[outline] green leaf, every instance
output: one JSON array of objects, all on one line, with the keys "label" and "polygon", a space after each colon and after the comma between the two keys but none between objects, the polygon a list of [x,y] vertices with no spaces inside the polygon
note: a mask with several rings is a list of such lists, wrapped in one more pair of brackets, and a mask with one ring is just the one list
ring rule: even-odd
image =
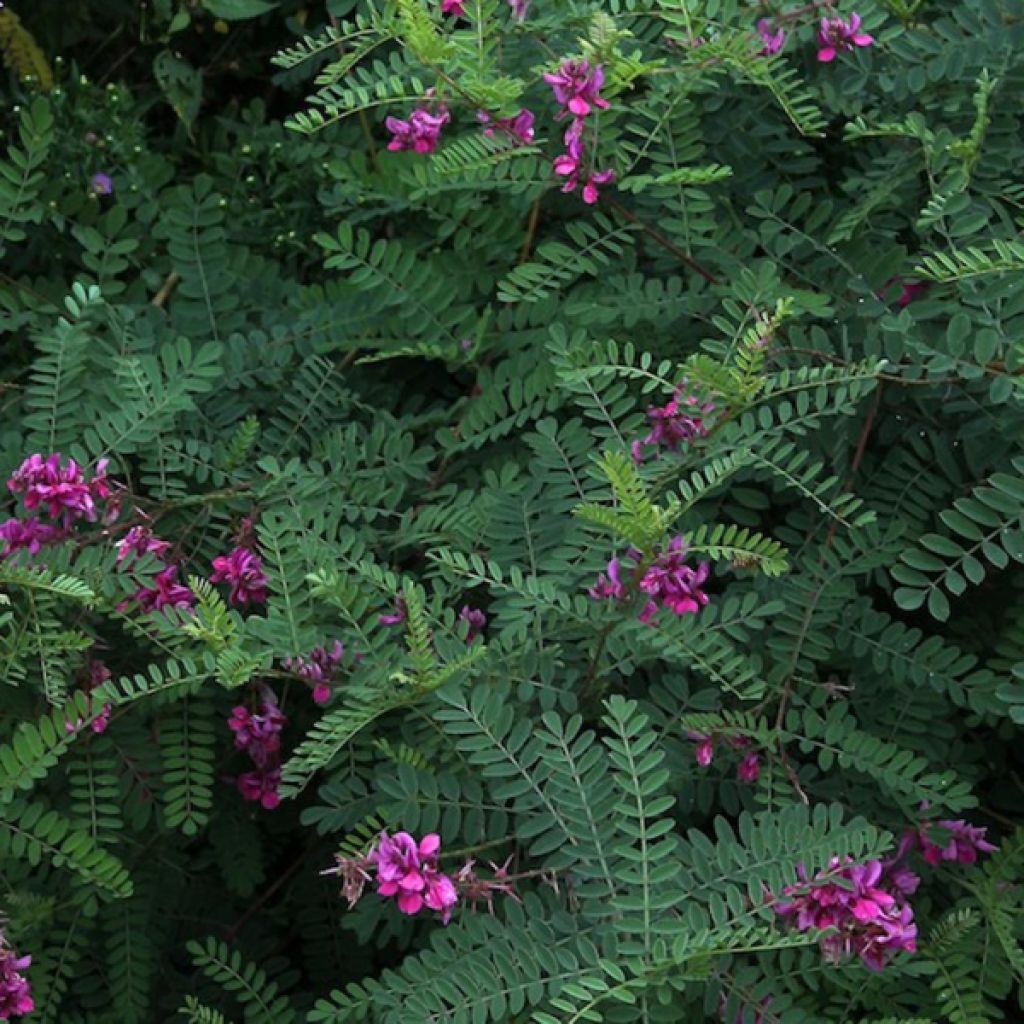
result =
[{"label": "green leaf", "polygon": [[215,17],[227,20],[243,20],[259,16],[276,8],[279,4],[266,0],[202,0],[202,6]]}]

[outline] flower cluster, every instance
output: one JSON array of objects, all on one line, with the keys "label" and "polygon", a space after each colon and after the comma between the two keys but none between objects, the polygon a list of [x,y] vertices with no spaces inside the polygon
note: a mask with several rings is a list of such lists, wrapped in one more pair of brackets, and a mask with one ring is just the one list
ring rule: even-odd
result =
[{"label": "flower cluster", "polygon": [[[677,616],[696,613],[708,603],[708,597],[701,588],[709,577],[710,563],[701,563],[695,568],[686,564],[687,544],[681,535],[671,540],[665,551],[656,555],[639,580],[638,587],[648,597],[638,617],[644,623],[651,623],[660,609],[666,608]],[[596,583],[587,591],[594,600],[623,600],[629,597],[629,587],[621,579],[622,565],[617,557],[607,564],[606,574],[600,574]],[[625,557],[636,563],[638,568],[643,559],[642,553],[631,547]]]},{"label": "flower cluster", "polygon": [[401,831],[391,835],[384,830],[366,855],[353,857],[336,856],[336,866],[323,873],[338,875],[342,880],[342,893],[350,908],[356,905],[368,884],[375,881],[377,895],[394,900],[402,914],[415,915],[426,909],[438,913],[443,923],[447,923],[460,898],[475,907],[482,901],[493,912],[493,897],[499,893],[518,899],[512,878],[508,872],[509,860],[501,866],[490,864],[494,877],[490,879],[479,878],[475,870],[475,862],[470,858],[454,876],[445,875],[439,868],[440,838],[435,833],[425,835],[418,841],[407,832]]},{"label": "flower cluster", "polygon": [[343,644],[339,641],[335,641],[330,651],[322,646],[315,647],[307,657],[298,656],[286,658],[283,663],[285,670],[293,672],[312,684],[312,698],[318,704],[324,704],[330,699],[332,683],[344,652]]},{"label": "flower cluster", "polygon": [[868,47],[874,43],[873,37],[860,31],[861,17],[856,13],[852,13],[848,22],[839,17],[822,17],[818,37],[818,51],[817,58],[819,62],[832,62],[840,52],[851,50],[855,47]]},{"label": "flower cluster", "polygon": [[445,104],[439,104],[436,113],[431,113],[429,106],[425,105],[418,108],[411,113],[408,120],[388,116],[385,122],[386,128],[393,134],[387,148],[392,151],[412,151],[422,154],[429,154],[436,150],[442,129],[451,119]]},{"label": "flower cluster", "polygon": [[706,435],[708,431],[703,418],[713,412],[716,406],[710,402],[702,402],[696,395],[683,393],[688,383],[684,380],[676,389],[672,398],[665,406],[651,407],[647,410],[647,417],[651,424],[651,430],[643,440],[633,442],[631,448],[634,461],[641,464],[645,457],[645,449],[665,448],[670,451],[678,450],[680,445]]},{"label": "flower cluster", "polygon": [[[922,824],[915,833],[911,833],[912,838],[920,846],[921,854],[929,864],[936,865],[943,861],[951,861],[966,865],[976,863],[979,853],[995,852],[996,847],[985,839],[987,828],[973,826],[962,820],[940,820],[933,823]],[[932,836],[932,827],[940,828],[939,843]]]},{"label": "flower cluster", "polygon": [[764,45],[760,52],[761,56],[768,57],[779,53],[783,48],[785,40],[785,32],[781,27],[775,28],[769,19],[760,19],[756,25],[757,33]]},{"label": "flower cluster", "polygon": [[551,85],[556,99],[564,107],[556,117],[558,121],[571,116],[571,122],[564,135],[565,152],[556,158],[553,165],[556,175],[566,178],[562,192],[573,192],[583,179],[582,197],[587,204],[595,204],[599,196],[598,186],[614,181],[614,173],[611,169],[598,172],[591,167],[587,170],[586,148],[584,140],[588,119],[595,109],[606,109],[610,104],[599,95],[604,82],[603,66],[591,67],[587,60],[563,60],[558,72],[543,74],[544,80]]},{"label": "flower cluster", "polygon": [[[112,677],[112,673],[102,661],[92,660],[89,665],[88,677],[82,688],[85,693],[90,695],[88,703],[89,714],[92,710],[92,692]],[[92,732],[98,734],[105,732],[109,724],[112,707],[107,701],[90,724]],[[82,727],[84,721],[80,718],[73,722],[66,719],[65,728],[68,733],[73,733]]]},{"label": "flower cluster", "polygon": [[[760,751],[750,749],[752,745],[748,737],[726,737],[725,742],[733,750],[746,752],[737,767],[737,779],[742,782],[755,783],[760,776]],[[699,767],[708,767],[713,761],[715,735],[690,731],[687,736],[695,743],[695,760]]]},{"label": "flower cluster", "polygon": [[[191,609],[195,602],[195,596],[189,587],[178,581],[179,567],[175,564],[165,564],[163,568],[155,574],[148,586],[135,579],[137,589],[132,596],[119,603],[118,610],[125,611],[135,604],[142,613],[160,612],[168,608],[179,609]],[[118,543],[117,560],[129,574],[139,559],[146,555],[152,555],[159,561],[164,562],[171,548],[170,543],[154,536],[148,527],[138,526],[132,528]]]},{"label": "flower cluster", "polygon": [[83,518],[91,522],[97,519],[97,503],[111,498],[112,488],[106,475],[107,459],[99,459],[92,479],[88,480],[74,459],[69,458],[65,467],[60,453],[54,453],[44,459],[40,454],[35,454],[26,459],[8,481],[8,489],[15,494],[23,494],[25,509],[34,514],[45,512],[52,520],[58,520],[66,527],[76,520]]},{"label": "flower cluster", "polygon": [[828,961],[837,963],[846,956],[857,955],[871,970],[880,970],[897,951],[915,952],[917,931],[912,908],[906,899],[917,889],[920,879],[910,870],[893,871],[879,860],[873,860],[861,865],[834,858],[828,869],[809,880],[802,865],[797,868],[802,884],[787,887],[783,892],[784,900],[774,907],[778,915],[794,920],[798,931],[831,930],[820,941],[822,951]]},{"label": "flower cluster", "polygon": [[281,801],[277,791],[281,778],[280,763],[281,733],[287,720],[279,708],[272,692],[265,687],[260,714],[254,714],[242,706],[235,706],[227,724],[235,734],[234,744],[236,749],[247,752],[256,769],[239,775],[236,781],[239,791],[245,800],[260,803],[267,811],[276,808]]},{"label": "flower cluster", "polygon": [[[108,459],[99,460],[92,478],[87,479],[81,467],[70,457],[65,465],[59,452],[45,457],[38,454],[29,455],[7,481],[10,493],[23,496],[23,505],[31,517],[25,520],[11,518],[0,525],[0,539],[4,542],[0,558],[10,557],[16,550],[25,550],[32,556],[37,555],[43,547],[65,539],[74,523],[81,520],[94,523],[100,516],[100,505],[107,503],[102,512],[105,521],[113,521],[119,513],[119,503],[112,499],[113,487],[106,474]],[[54,522],[43,522],[43,515]]]},{"label": "flower cluster", "polygon": [[441,7],[441,16],[452,15],[456,17],[465,17],[466,13],[464,6],[465,0],[442,0]]},{"label": "flower cluster", "polygon": [[523,107],[515,117],[494,119],[485,111],[478,111],[477,118],[484,126],[484,135],[490,137],[494,136],[496,131],[501,131],[506,135],[512,137],[522,144],[531,144],[534,140],[535,115],[529,110]]},{"label": "flower cluster", "polygon": [[37,519],[20,520],[16,518],[11,518],[0,524],[0,540],[5,542],[0,557],[9,557],[19,550],[26,550],[32,556],[37,555],[44,546],[56,543],[67,536],[67,532],[60,527],[45,523]]},{"label": "flower cluster", "polygon": [[428,834],[418,842],[407,832],[398,832],[393,837],[383,832],[368,859],[375,865],[378,896],[393,897],[400,911],[412,916],[424,908],[439,912],[445,924],[450,918],[452,910],[458,901],[458,894],[452,879],[441,872],[438,866],[440,839],[436,834]]},{"label": "flower cluster", "polygon": [[268,580],[263,571],[263,566],[260,557],[247,547],[237,546],[226,555],[214,558],[212,563],[214,571],[210,578],[211,583],[225,582],[230,584],[229,602],[237,606],[243,606],[250,603],[266,604]]},{"label": "flower cluster", "polygon": [[466,623],[468,627],[466,637],[466,643],[471,644],[480,637],[487,624],[487,618],[484,612],[465,604],[459,612],[459,620]]},{"label": "flower cluster", "polygon": [[4,936],[0,932],[0,1020],[5,1021],[31,1013],[35,1009],[29,984],[23,973],[31,964],[31,956],[19,957],[16,952],[9,947]]}]

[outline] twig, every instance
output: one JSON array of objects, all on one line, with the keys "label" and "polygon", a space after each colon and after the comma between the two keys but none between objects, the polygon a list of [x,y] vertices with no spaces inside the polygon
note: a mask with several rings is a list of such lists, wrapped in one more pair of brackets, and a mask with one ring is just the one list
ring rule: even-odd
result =
[{"label": "twig", "polygon": [[627,220],[638,226],[655,241],[686,265],[695,271],[706,280],[714,285],[722,283],[717,278],[657,230],[641,220],[629,210],[613,199],[607,199],[607,203]]},{"label": "twig", "polygon": [[163,308],[166,303],[181,280],[181,276],[176,272],[172,271],[167,277],[159,290],[152,300],[151,305],[158,308]]},{"label": "twig", "polygon": [[519,264],[525,263],[529,259],[531,252],[536,231],[538,225],[541,201],[542,196],[538,196],[535,200],[531,207],[528,221],[526,234],[519,258]]},{"label": "twig", "polygon": [[314,848],[311,844],[300,854],[286,871],[279,876],[276,880],[242,915],[225,933],[225,941],[230,944],[237,936],[241,929],[299,869]]}]

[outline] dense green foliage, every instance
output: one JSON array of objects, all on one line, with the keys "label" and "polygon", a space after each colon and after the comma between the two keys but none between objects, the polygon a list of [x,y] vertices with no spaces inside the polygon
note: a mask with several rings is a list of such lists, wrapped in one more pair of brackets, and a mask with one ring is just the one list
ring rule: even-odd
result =
[{"label": "dense green foliage", "polygon": [[[120,518],[76,525],[64,542],[0,559],[0,906],[9,942],[27,954],[39,1024],[370,1022],[377,1024],[575,1024],[585,1022],[1015,1022],[1024,1007],[1024,792],[1019,729],[1024,722],[1024,121],[1024,1],[865,0],[856,7],[875,43],[816,61],[817,5],[709,0],[535,0],[523,22],[500,0],[467,0],[465,19],[443,16],[433,0],[47,2],[0,9],[0,479],[33,454],[61,453],[123,485]],[[765,900],[837,858],[885,858],[922,819],[969,819],[1000,848],[974,865],[917,862],[917,948],[872,973],[855,957],[832,963]],[[445,870],[512,857],[519,899],[499,897],[492,914],[459,906],[447,926],[368,893],[349,910],[329,869],[337,851],[356,857],[381,829],[440,834]],[[550,171],[566,125],[543,75],[569,56],[605,68],[599,158],[616,176],[588,206]],[[640,602],[593,601],[587,588],[632,546],[643,569],[679,534],[710,568],[706,608],[639,621]],[[286,715],[279,808],[244,802],[233,780],[245,767],[226,720],[269,685]],[[153,615],[124,600],[160,566],[119,562],[117,541],[140,524],[167,540],[196,608]],[[234,608],[209,575],[249,519],[270,587],[267,604]],[[681,383],[710,409],[697,436],[634,461],[631,450]],[[442,99],[452,114],[436,153],[389,152],[384,119]],[[289,660],[341,640],[345,649],[329,703],[319,706]],[[481,131],[477,110],[506,119],[525,106],[537,119],[532,143]],[[782,53],[765,58],[753,23],[768,14],[788,33]],[[761,758],[753,782],[736,779],[739,747]],[[487,612],[482,639],[467,637],[465,605]],[[711,765],[695,764],[693,736],[716,739]],[[100,659],[113,675],[86,693],[90,664]],[[405,622],[380,625],[402,598]],[[108,703],[109,727],[88,728]],[[0,517],[24,514],[17,494]]]}]

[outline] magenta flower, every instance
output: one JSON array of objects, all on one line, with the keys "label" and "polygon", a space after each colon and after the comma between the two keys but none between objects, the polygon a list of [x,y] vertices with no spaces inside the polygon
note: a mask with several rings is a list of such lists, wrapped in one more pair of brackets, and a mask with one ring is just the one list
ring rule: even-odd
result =
[{"label": "magenta flower", "polygon": [[767,19],[761,19],[757,22],[756,29],[764,45],[759,55],[767,57],[772,56],[780,52],[784,46],[785,34],[783,28],[773,28],[772,23]]},{"label": "magenta flower", "polygon": [[508,0],[509,5],[516,20],[520,22],[524,21],[527,15],[530,4],[530,0]]},{"label": "magenta flower", "polygon": [[753,783],[758,780],[760,773],[760,755],[755,751],[746,755],[740,763],[737,769],[737,777],[739,781],[746,783]]},{"label": "magenta flower", "polygon": [[712,736],[689,731],[688,735],[691,740],[695,741],[695,760],[698,766],[703,767],[707,767],[712,763],[714,748],[714,741]]},{"label": "magenta flower", "polygon": [[901,874],[901,885],[894,884],[890,868],[876,860],[860,865],[834,858],[828,870],[809,881],[803,868],[798,868],[801,884],[788,887],[782,892],[786,900],[777,904],[774,910],[781,916],[793,918],[799,931],[832,929],[830,933],[821,939],[821,949],[827,960],[837,962],[848,955],[856,955],[871,969],[880,970],[891,956],[899,951],[915,952],[917,930],[906,894],[917,887],[904,870]]},{"label": "magenta flower", "polygon": [[285,658],[283,667],[311,683],[313,687],[312,696],[315,703],[324,704],[329,700],[333,681],[343,656],[344,648],[340,641],[335,641],[330,651],[322,646],[315,647],[307,657],[298,656]]},{"label": "magenta flower", "polygon": [[422,154],[428,154],[435,151],[439,142],[441,130],[451,119],[446,107],[442,104],[438,108],[437,114],[431,114],[425,106],[414,110],[407,121],[392,117],[386,118],[385,125],[393,136],[387,148],[393,151],[412,151]]},{"label": "magenta flower", "polygon": [[464,9],[464,4],[465,0],[442,0],[441,7],[441,11],[442,15],[453,15],[457,17],[465,17],[466,13]]},{"label": "magenta flower", "polygon": [[[90,695],[88,701],[88,713],[92,714],[92,691],[106,682],[112,677],[112,673],[103,662],[95,659],[89,662],[88,679],[83,687],[84,692]],[[105,732],[109,724],[113,706],[107,701],[90,724],[91,731],[97,735]],[[83,720],[79,718],[73,723],[69,718],[65,722],[65,729],[70,734],[75,732],[83,726]]]},{"label": "magenta flower", "polygon": [[902,291],[896,302],[897,307],[901,309],[905,307],[926,293],[930,287],[930,282],[924,281],[919,281],[915,282],[904,282],[902,285]]},{"label": "magenta flower", "polygon": [[37,555],[42,547],[52,544],[64,539],[67,535],[65,530],[53,525],[43,523],[36,519],[20,520],[12,518],[0,525],[0,539],[4,544],[0,551],[0,559],[8,558],[19,550],[26,550],[32,556]]},{"label": "magenta flower", "polygon": [[662,606],[677,616],[696,613],[710,600],[701,588],[709,576],[709,563],[701,563],[695,569],[685,564],[687,549],[685,541],[680,535],[670,542],[666,551],[655,559],[654,563],[648,568],[640,582],[640,589],[650,596],[639,616],[640,621],[650,623]]},{"label": "magenta flower", "polygon": [[405,622],[407,617],[407,610],[403,596],[397,596],[394,603],[393,611],[388,613],[383,613],[378,616],[378,624],[386,626],[397,625]]},{"label": "magenta flower", "polygon": [[873,37],[860,31],[861,19],[857,13],[852,13],[848,22],[838,17],[822,18],[818,35],[818,50],[817,59],[821,62],[832,62],[839,53],[850,50],[854,47],[868,47],[874,43]]},{"label": "magenta flower", "polygon": [[979,853],[992,853],[998,848],[985,840],[986,828],[972,826],[962,820],[940,820],[933,824],[945,833],[944,846],[931,839],[931,824],[922,825],[918,834],[922,855],[929,864],[936,865],[943,861],[954,861],[961,864],[972,864],[976,862]]},{"label": "magenta flower", "polygon": [[35,1007],[29,983],[23,974],[31,964],[31,956],[19,957],[16,952],[8,947],[2,935],[0,935],[0,1020],[6,1021],[32,1013]]},{"label": "magenta flower", "polygon": [[280,803],[280,797],[278,791],[281,779],[281,772],[279,767],[265,770],[260,770],[244,773],[238,776],[236,783],[238,789],[244,799],[249,802],[258,802],[266,810],[276,809]]},{"label": "magenta flower", "polygon": [[430,833],[417,842],[408,832],[399,832],[391,837],[386,831],[381,833],[375,848],[367,857],[367,861],[376,867],[378,895],[394,898],[400,912],[413,916],[425,907],[441,914],[443,923],[447,923],[458,900],[458,893],[452,880],[439,871],[437,860],[440,849],[440,837]]},{"label": "magenta flower", "polygon": [[696,395],[683,393],[688,384],[685,380],[678,385],[672,398],[666,405],[647,409],[647,416],[652,425],[649,434],[642,440],[633,442],[631,449],[634,460],[639,463],[645,459],[644,448],[664,448],[674,452],[682,444],[707,435],[708,431],[704,418],[715,410],[714,403],[702,402]]},{"label": "magenta flower", "polygon": [[562,61],[558,72],[544,74],[542,79],[551,85],[556,99],[565,108],[555,119],[562,119],[570,114],[577,118],[589,116],[592,106],[603,109],[608,108],[609,103],[598,95],[604,82],[604,71],[602,66],[590,67],[589,62],[567,59]]},{"label": "magenta flower", "polygon": [[160,612],[167,608],[192,609],[195,602],[195,594],[185,585],[177,582],[178,566],[170,564],[154,576],[152,587],[140,587],[129,601],[123,602],[118,606],[119,610],[125,610],[133,600],[137,604],[142,613]]},{"label": "magenta flower", "polygon": [[118,553],[116,558],[119,563],[128,559],[129,568],[137,559],[151,553],[157,559],[164,560],[170,550],[171,546],[169,542],[156,538],[147,526],[137,526],[130,529],[117,544]]},{"label": "magenta flower", "polygon": [[605,600],[609,599],[620,600],[626,596],[626,591],[620,576],[620,568],[621,564],[619,558],[613,558],[608,562],[606,571],[607,575],[599,574],[597,581],[588,591],[589,596],[595,600]]},{"label": "magenta flower", "polygon": [[210,578],[211,583],[226,582],[230,584],[229,602],[237,606],[243,606],[249,603],[266,604],[268,580],[264,573],[261,560],[258,555],[244,547],[236,547],[227,555],[215,558],[212,563],[214,571]]},{"label": "magenta flower", "polygon": [[598,186],[610,183],[614,181],[615,175],[613,170],[609,169],[601,172],[592,173],[587,179],[582,190],[582,196],[585,203],[589,205],[593,205],[598,201],[599,195]]},{"label": "magenta flower", "polygon": [[534,140],[534,132],[535,117],[533,113],[523,107],[515,117],[494,119],[485,111],[479,111],[477,117],[478,121],[485,125],[483,134],[488,137],[493,137],[498,129],[523,144],[531,144]]},{"label": "magenta flower", "polygon": [[260,714],[254,714],[242,705],[234,707],[227,724],[230,730],[235,734],[234,745],[236,749],[247,752],[256,769],[239,775],[236,780],[236,786],[245,800],[260,803],[264,809],[273,810],[281,803],[278,791],[281,779],[280,763],[281,733],[288,720],[278,707],[275,697],[268,687],[264,687]]},{"label": "magenta flower", "polygon": [[459,894],[451,878],[432,868],[427,868],[424,873],[426,885],[423,897],[424,904],[430,909],[440,914],[442,923],[447,924],[459,899]]},{"label": "magenta flower", "polygon": [[66,467],[61,465],[61,454],[53,453],[44,460],[42,456],[35,454],[26,459],[10,478],[7,485],[12,493],[25,495],[23,500],[27,511],[43,510],[53,520],[60,518],[65,526],[81,517],[94,522],[97,518],[95,502],[110,497],[110,487],[105,473],[108,460],[100,460],[97,466],[95,479],[91,482],[86,481],[84,474],[74,459],[68,459]]},{"label": "magenta flower", "polygon": [[269,765],[276,760],[281,748],[281,734],[287,720],[274,700],[265,699],[262,704],[260,713],[254,714],[242,705],[234,707],[228,722],[229,729],[235,733],[234,745],[236,749],[245,751],[259,768]]},{"label": "magenta flower", "polygon": [[487,624],[487,618],[483,610],[464,605],[459,614],[459,620],[468,624],[468,628],[466,636],[466,643],[471,644],[481,635]]}]

